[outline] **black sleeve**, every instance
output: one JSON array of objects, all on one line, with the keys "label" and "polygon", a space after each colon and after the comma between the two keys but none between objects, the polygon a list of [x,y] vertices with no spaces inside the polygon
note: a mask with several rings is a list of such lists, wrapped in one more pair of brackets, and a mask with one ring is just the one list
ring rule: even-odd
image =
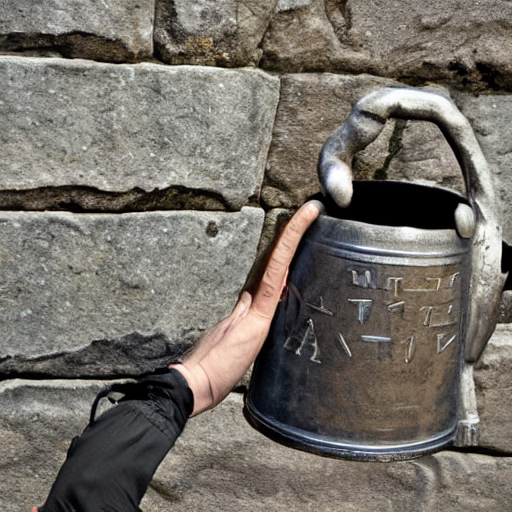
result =
[{"label": "black sleeve", "polygon": [[[183,376],[177,370],[166,370],[165,372],[148,376],[136,383],[113,386],[100,394],[94,404],[90,423],[81,436],[74,439],[69,448],[67,456],[44,506],[38,512],[131,512],[140,511],[139,504],[156,469],[182,431],[193,408],[193,395]],[[104,413],[98,420],[94,419],[97,400],[113,391],[121,392],[125,395],[118,404]]]}]

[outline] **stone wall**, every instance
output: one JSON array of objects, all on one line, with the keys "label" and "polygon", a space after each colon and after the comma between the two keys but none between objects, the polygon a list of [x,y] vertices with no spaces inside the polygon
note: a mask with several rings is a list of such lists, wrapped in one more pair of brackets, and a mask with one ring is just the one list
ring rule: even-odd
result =
[{"label": "stone wall", "polygon": [[[424,88],[452,98],[470,121],[494,173],[506,242],[512,241],[512,5],[509,0],[461,1],[291,0],[183,0],[111,1],[43,0],[39,2],[0,0],[0,283],[0,318],[3,334],[0,344],[0,509],[24,512],[44,499],[72,437],[85,425],[92,396],[109,380],[139,375],[174,360],[232,308],[257,252],[267,243],[277,221],[318,190],[316,159],[324,140],[347,116],[355,100],[378,87],[404,85]],[[512,306],[508,291],[502,302],[500,324],[474,375],[481,423],[479,447],[469,450],[449,450],[411,462],[383,464],[329,460],[283,448],[252,430],[241,417],[241,396],[235,392],[215,410],[190,421],[182,438],[158,471],[143,504],[143,510],[217,510],[472,511],[508,509],[512,494],[511,422]],[[464,190],[457,161],[438,128],[426,122],[391,121],[374,143],[355,157],[354,168],[358,178],[399,179]]]}]

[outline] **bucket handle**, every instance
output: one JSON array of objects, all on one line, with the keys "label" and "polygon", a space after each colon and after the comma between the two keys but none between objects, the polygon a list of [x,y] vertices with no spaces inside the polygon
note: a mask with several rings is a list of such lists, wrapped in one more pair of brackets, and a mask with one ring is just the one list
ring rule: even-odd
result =
[{"label": "bucket handle", "polygon": [[469,303],[464,352],[466,361],[470,363],[478,360],[495,328],[501,296],[507,275],[501,271],[502,248],[502,236],[491,172],[469,122],[458,109],[453,102],[440,95],[415,89],[397,88],[383,88],[370,93],[355,104],[350,115],[343,125],[336,129],[323,146],[318,163],[318,173],[323,192],[331,197],[342,209],[350,204],[353,192],[351,162],[355,154],[366,147],[378,137],[388,119],[393,118],[431,121],[438,126],[450,145],[461,167],[466,189],[467,198],[471,208],[461,203],[455,213],[455,221],[459,234],[466,238],[472,238],[471,251],[471,274],[469,286]]}]

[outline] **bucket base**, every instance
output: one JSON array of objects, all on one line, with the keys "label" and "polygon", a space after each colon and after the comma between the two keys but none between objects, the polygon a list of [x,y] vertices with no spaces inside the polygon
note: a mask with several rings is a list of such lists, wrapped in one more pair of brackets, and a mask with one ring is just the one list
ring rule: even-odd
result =
[{"label": "bucket base", "polygon": [[251,405],[250,401],[246,400],[244,411],[244,416],[251,426],[272,440],[289,447],[327,457],[366,461],[387,462],[409,460],[423,456],[439,450],[453,441],[456,435],[456,428],[425,441],[384,446],[363,445],[331,441],[306,431],[285,425],[279,422],[272,421],[260,415]]}]

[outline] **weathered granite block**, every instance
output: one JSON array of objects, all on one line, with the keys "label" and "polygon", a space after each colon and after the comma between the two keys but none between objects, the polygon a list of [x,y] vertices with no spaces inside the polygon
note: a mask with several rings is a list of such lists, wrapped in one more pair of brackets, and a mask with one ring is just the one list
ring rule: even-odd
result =
[{"label": "weathered granite block", "polygon": [[[320,187],[317,175],[317,160],[322,146],[333,131],[347,119],[354,102],[377,88],[402,85],[397,82],[368,75],[349,76],[326,74],[289,74],[282,77],[281,96],[276,116],[273,137],[261,199],[269,206],[290,208],[299,205],[310,195],[319,191]],[[462,179],[460,169],[450,148],[436,125],[424,127],[426,123],[395,121],[391,120],[377,139],[363,151],[359,152],[354,159],[354,176],[359,179],[386,178],[412,181],[435,182],[445,186],[460,186]],[[440,86],[431,91],[448,96],[448,91]]]},{"label": "weathered granite block", "polygon": [[383,2],[376,0],[356,0],[348,2],[339,2],[332,0],[311,0],[311,2],[285,2],[289,8],[275,14],[264,39],[262,64],[264,68],[288,72],[314,71],[363,72],[387,76],[420,80],[444,80],[461,87],[471,87],[476,90],[499,89],[511,90],[512,55],[512,5],[508,1],[490,0],[478,5],[457,0],[424,2],[417,0]]},{"label": "weathered granite block", "polygon": [[169,67],[155,64],[115,65],[73,60],[0,57],[0,113],[2,162],[0,166],[0,190],[66,186],[84,186],[107,191],[123,192],[137,188],[149,191],[177,186],[209,193],[223,200],[227,209],[238,209],[259,196],[279,92],[279,79],[253,69],[231,70],[203,67]]},{"label": "weathered granite block", "polygon": [[369,511],[389,512],[421,510],[428,511],[474,511],[507,509],[512,497],[512,459],[444,451],[434,455],[403,463],[367,463],[329,459],[289,449],[269,440],[248,426],[242,416],[242,397],[231,394],[218,408],[190,420],[183,434],[156,474],[142,505],[143,510],[153,511],[171,508],[176,511],[217,510],[232,512],[243,510],[260,511]]},{"label": "weathered granite block", "polygon": [[155,51],[162,61],[172,64],[192,64],[234,67],[258,64],[262,53],[260,44],[276,6],[277,0],[261,0],[257,2],[249,0],[196,0],[192,2],[185,0],[156,0],[155,36]]},{"label": "weathered granite block", "polygon": [[385,173],[386,179],[402,181],[409,181],[426,185],[445,188],[465,194],[464,181],[462,171],[450,146],[438,127],[434,123],[423,121],[398,121],[391,144],[390,156]]},{"label": "weathered granite block", "polygon": [[512,324],[499,324],[474,372],[475,384],[477,396],[478,410],[480,417],[480,427],[479,446],[512,454]]},{"label": "weathered granite block", "polygon": [[510,122],[512,115],[512,95],[481,95],[477,97],[469,95],[459,95],[457,100],[463,113],[470,121],[487,160],[490,165],[495,177],[494,181],[497,194],[497,199],[501,208],[503,222],[504,238],[507,243],[512,244],[512,126]]},{"label": "weathered granite block", "polygon": [[124,214],[92,214],[13,212],[0,212],[0,320],[3,330],[0,346],[0,373],[9,374],[32,372],[56,376],[103,376],[135,374],[163,365],[197,340],[200,334],[231,311],[255,256],[264,216],[262,209],[245,207],[239,213],[197,212],[156,212]]},{"label": "weathered granite block", "polygon": [[0,0],[0,51],[52,50],[72,58],[84,58],[115,62],[130,61],[150,57],[153,52],[153,29],[155,1],[124,0],[120,1],[46,0],[35,2],[28,0]]},{"label": "weathered granite block", "polygon": [[[142,503],[142,511],[151,512],[171,509],[178,512],[219,510],[230,512],[245,510],[286,512],[290,510],[409,512],[416,511],[477,512],[495,510],[508,510],[512,494],[512,458],[446,451],[412,461],[395,463],[365,463],[325,458],[287,448],[271,441],[251,428],[242,417],[242,396],[232,394],[216,408],[190,420],[184,432],[158,470]],[[96,381],[39,381],[15,380],[0,383],[0,462],[2,474],[0,481],[0,508],[10,512],[25,512],[44,500],[63,460],[70,440],[85,427],[92,398],[103,383]]]}]

